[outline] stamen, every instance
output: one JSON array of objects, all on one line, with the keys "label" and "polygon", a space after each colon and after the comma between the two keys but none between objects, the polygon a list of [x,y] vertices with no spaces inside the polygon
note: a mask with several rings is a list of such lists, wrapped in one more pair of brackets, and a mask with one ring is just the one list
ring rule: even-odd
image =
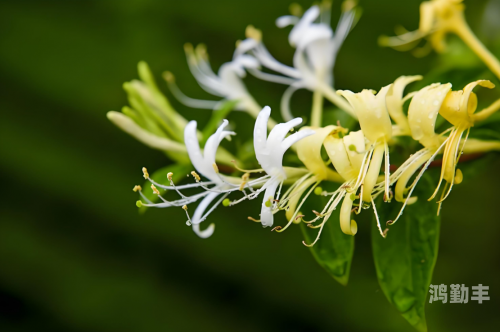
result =
[{"label": "stamen", "polygon": [[146,168],[147,167],[143,167],[142,169],[143,175],[145,179],[149,179],[149,174]]},{"label": "stamen", "polygon": [[190,217],[188,212],[188,208],[187,205],[183,205],[185,206],[182,206],[182,208],[186,213],[186,215],[188,219],[186,222],[187,227],[188,226],[191,226],[192,225]]},{"label": "stamen", "polygon": [[135,185],[137,186],[134,186],[133,190],[134,192],[141,191],[142,191],[142,187],[139,185]]},{"label": "stamen", "polygon": [[171,173],[170,171],[167,175],[167,179],[170,181],[174,181],[172,179],[173,175],[172,171]]},{"label": "stamen", "polygon": [[218,174],[219,172],[218,166],[214,163],[212,165],[215,172]]},{"label": "stamen", "polygon": [[246,170],[241,168],[236,165],[236,161],[235,160],[231,160],[231,163],[233,163],[235,168],[240,171],[242,172],[249,173],[259,173],[264,172],[264,169],[260,168],[262,169],[248,170]]},{"label": "stamen", "polygon": [[378,214],[376,208],[375,201],[374,203],[373,197],[371,201],[374,212],[376,218],[377,224],[377,226],[381,235],[385,238],[387,229],[384,231],[382,231]]},{"label": "stamen", "polygon": [[151,189],[152,189],[154,194],[159,195],[160,195],[160,193],[158,189],[156,188],[154,184],[151,184]]},{"label": "stamen", "polygon": [[199,175],[194,171],[192,171],[191,174],[194,178],[197,183],[199,183],[201,179]]},{"label": "stamen", "polygon": [[242,179],[242,183],[240,185],[239,190],[242,191],[243,191],[244,188],[248,181],[250,175],[249,173],[245,173],[244,175],[243,173]]},{"label": "stamen", "polygon": [[259,222],[260,224],[261,221],[250,216],[249,215],[248,220],[250,220],[255,222]]}]

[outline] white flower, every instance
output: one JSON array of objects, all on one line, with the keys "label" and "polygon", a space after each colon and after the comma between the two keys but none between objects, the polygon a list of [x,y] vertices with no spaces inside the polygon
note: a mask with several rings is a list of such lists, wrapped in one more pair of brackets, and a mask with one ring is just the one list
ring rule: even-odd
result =
[{"label": "white flower", "polygon": [[[205,238],[211,236],[214,230],[214,224],[211,224],[205,231],[200,231],[199,224],[205,220],[204,212],[213,200],[217,198],[221,194],[221,190],[232,188],[226,184],[219,175],[217,169],[215,162],[215,157],[217,149],[224,138],[231,135],[235,135],[235,133],[230,131],[223,131],[229,122],[224,119],[223,123],[214,134],[210,136],[205,145],[204,152],[201,151],[196,134],[196,129],[197,125],[196,121],[190,121],[185,128],[185,142],[189,157],[193,165],[198,172],[216,184],[214,191],[207,191],[208,194],[205,196],[196,209],[192,219],[193,229],[200,237]],[[216,205],[220,203],[219,201]]]},{"label": "white flower", "polygon": [[[246,75],[245,69],[250,68],[255,69],[260,66],[258,62],[253,56],[244,54],[235,53],[232,61],[223,64],[219,69],[217,74],[212,70],[204,45],[198,45],[194,51],[190,44],[186,44],[185,49],[189,67],[193,75],[201,87],[210,94],[223,98],[223,100],[238,100],[239,102],[234,109],[247,111],[255,117],[261,108],[252,97],[248,91],[242,80]],[[213,101],[192,99],[184,95],[179,89],[175,83],[173,75],[168,72],[165,77],[172,92],[177,99],[184,104],[190,107],[206,109],[217,109],[220,105],[222,101]]]},{"label": "white flower", "polygon": [[321,14],[320,7],[313,6],[300,18],[293,16],[284,16],[277,19],[276,23],[278,27],[294,26],[289,35],[289,42],[296,50],[293,60],[294,68],[282,64],[272,57],[261,41],[261,35],[259,31],[250,26],[247,29],[247,39],[239,44],[236,54],[251,52],[259,61],[264,66],[283,75],[281,76],[265,73],[253,68],[248,70],[254,75],[264,80],[290,85],[282,97],[281,106],[283,117],[287,120],[292,119],[289,103],[294,91],[303,88],[313,91],[322,90],[331,101],[352,114],[350,106],[332,92],[331,86],[333,82],[333,69],[338,52],[342,44],[353,25],[355,17],[354,6],[346,6],[342,14],[335,33],[330,26],[329,15],[321,15],[321,22],[315,22]]},{"label": "white flower", "polygon": [[[193,229],[196,234],[202,238],[208,238],[214,233],[214,224],[211,224],[206,230],[200,231],[200,223],[204,221],[208,216],[222,201],[232,191],[238,190],[238,186],[225,181],[218,173],[218,169],[215,160],[217,150],[222,140],[229,135],[235,135],[235,132],[223,131],[229,122],[225,119],[214,135],[210,136],[205,145],[204,151],[201,151],[197,137],[197,125],[196,121],[190,121],[187,125],[184,131],[184,138],[187,151],[190,159],[197,172],[211,181],[201,183],[199,175],[195,172],[191,172],[197,182],[193,184],[189,184],[180,186],[175,186],[171,180],[169,186],[165,186],[155,182],[144,169],[144,175],[152,184],[153,191],[158,194],[162,202],[154,204],[143,195],[140,186],[139,191],[142,197],[147,203],[142,203],[142,205],[162,208],[176,206],[181,206],[185,209],[188,216],[188,224],[192,224]],[[162,197],[156,187],[163,189],[176,191],[182,197],[175,201],[168,201]],[[183,195],[180,190],[191,188],[200,187],[206,191],[190,196]],[[187,205],[195,202],[202,199],[195,211],[193,217],[189,218],[187,211]],[[222,194],[222,197],[206,212],[205,212],[210,204]]]},{"label": "white flower", "polygon": [[311,130],[303,130],[286,137],[289,131],[294,127],[302,123],[302,118],[296,118],[290,121],[276,125],[267,136],[267,124],[272,110],[267,106],[262,109],[257,118],[254,129],[254,147],[257,160],[264,170],[270,177],[259,191],[265,190],[261,211],[261,222],[264,227],[273,225],[273,212],[274,199],[277,188],[287,177],[282,165],[283,156],[287,149],[300,140],[315,133]]}]

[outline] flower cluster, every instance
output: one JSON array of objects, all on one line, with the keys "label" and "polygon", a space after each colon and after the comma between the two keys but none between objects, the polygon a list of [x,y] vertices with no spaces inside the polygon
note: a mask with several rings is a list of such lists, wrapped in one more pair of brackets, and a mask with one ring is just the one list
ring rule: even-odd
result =
[{"label": "flower cluster", "polygon": [[[179,164],[192,164],[194,183],[176,186],[175,172],[166,173],[167,185],[156,182],[144,167],[144,177],[150,182],[154,195],[146,195],[139,185],[134,188],[141,196],[138,206],[166,208],[181,207],[186,211],[187,223],[199,237],[206,238],[214,233],[213,223],[203,230],[199,227],[218,206],[233,206],[244,200],[262,199],[259,218],[248,217],[266,227],[274,226],[274,214],[284,210],[288,224],[272,228],[279,233],[295,223],[306,223],[308,227],[319,230],[315,240],[306,246],[312,246],[318,241],[325,224],[333,213],[339,210],[340,228],[344,234],[356,235],[358,225],[352,216],[372,207],[380,234],[385,238],[389,226],[398,220],[406,206],[418,200],[412,194],[423,174],[435,158],[440,155],[441,172],[438,186],[429,200],[439,196],[437,203],[441,204],[448,196],[453,186],[462,182],[463,175],[457,165],[463,152],[483,152],[500,149],[500,143],[468,138],[471,128],[478,122],[486,119],[500,108],[499,101],[477,113],[478,98],[472,89],[479,86],[491,89],[495,87],[489,80],[477,80],[456,91],[452,90],[452,83],[434,83],[405,95],[406,85],[422,80],[422,76],[402,76],[377,91],[367,89],[357,92],[334,89],[333,68],[340,48],[359,18],[359,10],[353,0],[343,2],[341,15],[335,31],[330,26],[331,5],[327,2],[313,6],[303,13],[297,5],[291,7],[292,14],[278,18],[275,24],[281,28],[290,26],[289,43],[294,48],[293,67],[282,64],[274,58],[263,43],[262,32],[249,25],[246,30],[246,39],[238,42],[232,60],[222,65],[217,74],[211,68],[205,47],[186,44],[185,49],[190,70],[202,88],[222,100],[198,100],[185,96],[176,84],[172,73],[166,72],[164,77],[172,94],[186,106],[213,110],[213,119],[202,132],[198,131],[196,121],[188,121],[175,112],[158,88],[145,63],[139,65],[141,80],[125,84],[131,106],[120,112],[110,112],[108,116],[115,124],[147,145],[164,151]],[[398,48],[428,38],[436,50],[442,50],[443,35],[452,31],[470,42],[472,33],[464,26],[463,5],[458,0],[433,0],[422,4],[419,31],[405,33],[393,38],[382,38],[380,43]],[[220,145],[224,138],[230,139],[236,132],[224,130],[231,125],[225,118],[231,109],[244,111],[254,118],[253,150],[260,169],[242,169],[243,163]],[[262,80],[288,85],[280,102],[283,124],[272,120],[270,107],[261,108],[242,81],[248,73]],[[294,129],[302,123],[302,118],[293,118],[290,106],[291,95],[298,89],[308,89],[314,94],[310,123],[293,133]],[[325,98],[359,123],[359,130],[351,130],[338,123],[321,123]],[[391,171],[390,156],[402,136],[419,143],[422,148],[413,152],[409,158]],[[377,215],[376,198],[382,194],[382,204],[395,200],[404,204],[393,220],[380,221]],[[321,212],[313,211],[314,217],[307,221],[301,209],[312,193],[329,197]],[[498,61],[475,39],[473,48],[497,76]],[[284,153],[296,154],[302,165],[283,166]],[[337,189],[331,192],[321,189],[321,182],[337,182]],[[175,200],[164,199],[161,190],[176,192],[180,197]],[[438,115],[448,123],[448,128],[438,131]],[[191,217],[187,205],[199,202]],[[197,193],[188,196],[185,191],[199,188]]]}]

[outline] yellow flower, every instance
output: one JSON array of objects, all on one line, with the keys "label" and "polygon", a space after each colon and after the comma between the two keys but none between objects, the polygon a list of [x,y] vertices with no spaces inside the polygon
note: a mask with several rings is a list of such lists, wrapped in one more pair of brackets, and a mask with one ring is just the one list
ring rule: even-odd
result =
[{"label": "yellow flower", "polygon": [[[433,199],[437,194],[444,178],[446,184],[441,197],[438,203],[440,204],[447,198],[454,184],[460,183],[463,178],[461,171],[455,169],[460,157],[465,148],[470,128],[478,121],[485,119],[500,108],[500,103],[497,101],[487,108],[478,113],[474,114],[477,107],[477,96],[471,91],[478,85],[489,88],[495,87],[489,80],[478,80],[467,85],[462,91],[451,91],[451,83],[444,84],[436,83],[423,88],[415,94],[409,106],[408,117],[412,137],[420,142],[425,147],[412,155],[393,175],[391,182],[397,181],[395,189],[395,200],[405,203],[396,218],[392,223],[396,222],[401,215],[406,205],[415,201],[416,197],[410,198],[414,188],[430,163],[443,148],[442,169],[439,183],[435,191],[429,200]],[[474,140],[467,151],[485,151],[498,149],[498,144]],[[438,113],[454,126],[439,135],[435,133],[435,125]],[[423,167],[411,185],[407,188],[408,181],[423,164]],[[409,192],[405,199],[405,191]],[[448,133],[448,137],[443,136]]]},{"label": "yellow flower", "polygon": [[389,153],[388,142],[392,136],[392,125],[386,103],[386,96],[393,84],[383,87],[375,96],[375,91],[371,90],[364,90],[358,94],[347,90],[340,90],[336,92],[345,97],[353,108],[359,120],[361,129],[365,137],[369,140],[371,144],[368,150],[372,151],[366,175],[363,184],[363,201],[368,202],[372,201],[371,193],[375,186],[385,154],[385,192],[387,200],[390,200],[389,189]]},{"label": "yellow flower", "polygon": [[488,80],[479,80],[468,84],[463,90],[449,92],[440,108],[439,113],[454,126],[449,135],[443,154],[443,161],[440,180],[435,192],[430,199],[433,199],[437,193],[443,179],[447,182],[445,189],[449,187],[446,195],[441,198],[440,202],[444,200],[448,195],[455,181],[455,169],[461,154],[460,143],[465,131],[467,131],[464,141],[466,141],[469,134],[469,130],[475,123],[474,113],[477,107],[477,97],[472,90],[478,85],[492,89],[496,86]]},{"label": "yellow flower", "polygon": [[433,0],[422,2],[420,8],[420,21],[418,30],[409,32],[403,28],[398,29],[398,35],[394,37],[381,36],[378,43],[383,46],[389,46],[401,51],[405,51],[415,48],[422,38],[427,38],[428,42],[426,45],[413,51],[414,56],[424,56],[434,48],[437,52],[444,52],[446,48],[445,38],[447,34],[452,33],[460,37],[468,46],[473,51],[474,51],[496,76],[500,78],[500,63],[496,58],[480,41],[473,33],[465,20],[464,11],[465,7],[461,0]]}]

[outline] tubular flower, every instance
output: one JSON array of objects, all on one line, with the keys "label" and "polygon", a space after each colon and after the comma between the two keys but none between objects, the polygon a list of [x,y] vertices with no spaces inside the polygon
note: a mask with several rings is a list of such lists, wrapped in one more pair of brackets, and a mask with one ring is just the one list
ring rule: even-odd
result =
[{"label": "tubular flower", "polygon": [[[257,116],[261,108],[248,91],[242,80],[246,75],[246,69],[255,69],[259,67],[258,61],[252,56],[235,52],[232,61],[223,64],[219,69],[218,74],[214,73],[210,65],[205,46],[200,44],[194,50],[191,44],[185,44],[185,50],[189,67],[193,75],[201,87],[210,94],[223,98],[223,100],[235,100],[239,101],[235,109],[246,111],[254,117]],[[211,109],[217,109],[220,105],[222,101],[214,101],[198,100],[187,97],[181,92],[175,83],[174,77],[172,73],[166,71],[165,78],[171,91],[178,100],[189,107]]]},{"label": "tubular flower", "polygon": [[386,104],[386,95],[393,85],[389,85],[384,87],[375,95],[373,90],[364,90],[358,94],[347,90],[340,90],[336,92],[345,97],[352,106],[358,117],[361,129],[365,137],[369,140],[370,144],[368,150],[371,156],[368,162],[368,167],[366,175],[363,182],[363,188],[362,201],[370,203],[372,200],[372,193],[378,178],[381,168],[382,162],[385,154],[385,200],[390,201],[391,197],[389,190],[390,183],[389,158],[389,153],[388,142],[392,136],[392,124]]},{"label": "tubular flower", "polygon": [[[477,97],[472,91],[476,84],[493,89],[494,85],[490,81],[480,80],[469,84],[461,91],[451,91],[451,84],[432,84],[422,89],[415,94],[409,107],[408,116],[413,138],[421,143],[425,147],[413,155],[395,172],[393,181],[397,179],[395,190],[395,199],[405,203],[393,223],[401,216],[405,206],[415,201],[416,197],[410,198],[413,191],[419,180],[429,165],[436,156],[444,147],[440,181],[434,193],[429,200],[436,196],[443,179],[446,183],[443,194],[438,202],[440,204],[449,194],[453,185],[462,182],[462,172],[455,169],[462,153],[467,145],[466,142],[470,129],[476,121],[482,120],[497,110],[500,106],[495,103],[490,107],[474,115],[477,105]],[[435,133],[435,124],[439,113],[454,126],[439,135]],[[467,151],[483,151],[490,149],[497,149],[496,144],[474,140]],[[409,180],[422,165],[424,165],[410,187],[406,187]],[[443,136],[449,132],[448,138]],[[407,191],[409,196],[404,197]]]},{"label": "tubular flower", "polygon": [[260,216],[263,227],[273,226],[273,215],[278,209],[277,203],[279,202],[279,190],[275,199],[276,190],[280,187],[280,191],[284,180],[286,180],[287,176],[282,164],[283,155],[291,145],[310,135],[315,133],[311,130],[303,130],[286,137],[289,131],[302,122],[302,118],[296,118],[290,121],[276,125],[267,136],[267,124],[272,110],[267,106],[262,109],[257,118],[254,129],[254,146],[256,157],[259,163],[268,176],[268,181],[255,193],[265,190]]},{"label": "tubular flower", "polygon": [[[214,223],[204,230],[200,230],[200,223],[204,221],[208,216],[227,196],[231,192],[240,190],[241,185],[239,179],[234,179],[220,175],[215,160],[217,150],[222,140],[231,135],[235,135],[235,132],[223,131],[228,122],[225,119],[222,124],[213,135],[209,137],[205,145],[204,152],[200,149],[197,137],[196,130],[197,125],[196,121],[192,121],[187,124],[184,133],[186,147],[191,161],[197,172],[191,172],[197,183],[175,186],[169,174],[170,186],[166,186],[158,183],[151,179],[146,169],[143,169],[144,177],[151,182],[153,191],[158,195],[162,202],[158,203],[151,202],[142,192],[142,188],[137,187],[140,194],[146,203],[139,201],[138,205],[153,207],[163,208],[175,206],[181,206],[186,212],[188,219],[187,224],[192,226],[195,233],[202,238],[208,238],[214,233]],[[161,196],[158,188],[168,190],[175,190],[181,198],[174,201],[168,201]],[[201,188],[205,190],[201,193],[190,196],[184,195],[181,191],[182,189]],[[190,218],[186,206],[201,199],[201,201],[196,209],[192,218]],[[251,186],[258,185],[258,181],[251,181],[245,185]],[[206,213],[205,212],[210,204],[217,198],[219,198]],[[207,178],[210,181],[202,182],[199,174]]]},{"label": "tubular flower", "polygon": [[[472,90],[478,85],[492,89],[496,86],[488,80],[479,80],[468,84],[463,90],[448,93],[439,111],[444,118],[453,125],[446,144],[443,153],[443,162],[441,172],[440,180],[435,192],[430,199],[434,198],[438,191],[443,178],[447,183],[443,191],[443,195],[439,202],[442,202],[449,194],[455,182],[460,183],[462,180],[461,172],[456,174],[456,166],[462,153],[460,149],[461,139],[466,131],[464,142],[468,137],[470,129],[475,123],[474,113],[477,107],[477,97]],[[444,195],[447,187],[449,188]]]},{"label": "tubular flower", "polygon": [[[323,4],[322,9],[318,6],[313,6],[307,10],[301,18],[293,15],[280,17],[276,22],[278,27],[294,26],[289,35],[289,43],[296,48],[293,60],[294,67],[290,67],[280,63],[271,55],[262,42],[262,33],[251,26],[247,27],[246,33],[247,39],[239,44],[237,52],[242,53],[249,52],[257,58],[262,65],[284,76],[265,73],[255,69],[248,70],[256,77],[273,82],[290,85],[283,95],[281,102],[282,115],[287,121],[293,118],[290,109],[290,100],[294,92],[300,89],[305,88],[325,96],[342,109],[355,116],[350,106],[342,99],[337,96],[331,86],[333,82],[333,69],[338,52],[342,44],[355,23],[355,5],[353,1],[346,1],[344,5],[340,20],[334,33],[330,25],[330,4]],[[319,17],[321,22],[316,22]]]},{"label": "tubular flower", "polygon": [[383,46],[393,47],[397,50],[405,51],[414,48],[422,38],[427,38],[428,42],[424,47],[414,50],[414,55],[419,56],[424,56],[434,48],[438,52],[443,52],[446,48],[445,38],[447,34],[452,33],[460,37],[478,56],[492,71],[496,76],[500,78],[500,63],[496,58],[478,39],[474,34],[468,25],[465,19],[464,12],[465,7],[462,0],[433,0],[422,2],[420,6],[420,21],[418,30],[409,32],[402,27],[399,35],[394,37],[389,37],[383,36],[379,39],[379,43]]}]

